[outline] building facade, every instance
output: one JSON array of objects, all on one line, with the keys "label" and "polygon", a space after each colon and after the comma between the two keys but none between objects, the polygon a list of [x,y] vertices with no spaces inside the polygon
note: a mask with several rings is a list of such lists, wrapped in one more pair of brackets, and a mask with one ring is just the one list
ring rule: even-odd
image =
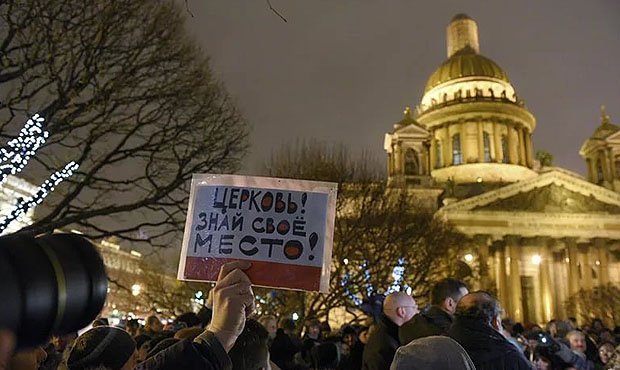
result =
[{"label": "building facade", "polygon": [[384,147],[387,153],[388,184],[435,197],[429,203],[436,203],[438,215],[452,223],[471,240],[462,253],[480,270],[478,287],[496,292],[510,317],[517,321],[538,323],[575,314],[580,307],[566,307],[563,302],[580,290],[613,283],[620,285],[620,131],[603,109],[600,125],[579,151],[587,164],[588,178],[564,169],[540,165],[533,155],[532,136],[536,127],[536,119],[518,95],[504,71],[494,62],[481,54],[476,21],[461,13],[454,17],[447,28],[447,58],[428,79],[422,99],[414,111],[406,107],[403,119],[385,136]]},{"label": "building facade", "polygon": [[[0,187],[0,218],[4,219],[5,217],[9,216],[19,200],[32,197],[37,191],[38,187],[21,178],[12,175],[8,175],[4,183]],[[33,223],[34,208],[30,208],[27,212],[16,219],[8,225],[8,226],[0,235],[7,235],[17,231]]]}]

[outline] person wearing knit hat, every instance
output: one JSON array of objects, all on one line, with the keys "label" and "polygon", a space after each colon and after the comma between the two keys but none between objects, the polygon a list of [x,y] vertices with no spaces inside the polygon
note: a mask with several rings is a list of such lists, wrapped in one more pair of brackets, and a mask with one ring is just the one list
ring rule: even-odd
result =
[{"label": "person wearing knit hat", "polygon": [[136,344],[132,337],[125,331],[118,328],[107,326],[98,326],[86,332],[77,338],[67,361],[67,366],[69,370],[79,370],[100,367],[115,370],[128,370],[133,369],[137,362],[136,355]]}]

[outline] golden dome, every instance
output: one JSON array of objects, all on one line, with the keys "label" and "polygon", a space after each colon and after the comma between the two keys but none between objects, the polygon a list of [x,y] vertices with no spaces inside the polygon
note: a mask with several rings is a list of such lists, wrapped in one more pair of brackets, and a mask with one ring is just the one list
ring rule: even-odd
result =
[{"label": "golden dome", "polygon": [[448,59],[434,71],[428,80],[425,89],[425,93],[437,86],[443,83],[456,79],[464,77],[488,77],[502,80],[509,83],[509,80],[506,74],[495,62],[488,58],[476,53],[470,48],[464,48],[453,55]]}]

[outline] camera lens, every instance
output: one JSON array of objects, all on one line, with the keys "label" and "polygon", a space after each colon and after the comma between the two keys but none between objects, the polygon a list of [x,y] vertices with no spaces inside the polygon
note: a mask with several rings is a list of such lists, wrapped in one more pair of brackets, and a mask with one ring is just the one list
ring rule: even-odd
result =
[{"label": "camera lens", "polygon": [[10,329],[16,334],[19,348],[30,347],[42,343],[53,334],[61,335],[77,331],[90,323],[102,309],[107,291],[107,278],[103,262],[95,248],[87,239],[75,234],[51,234],[35,238],[27,235],[17,234],[0,237],[0,296],[4,301],[0,306],[0,328]]}]

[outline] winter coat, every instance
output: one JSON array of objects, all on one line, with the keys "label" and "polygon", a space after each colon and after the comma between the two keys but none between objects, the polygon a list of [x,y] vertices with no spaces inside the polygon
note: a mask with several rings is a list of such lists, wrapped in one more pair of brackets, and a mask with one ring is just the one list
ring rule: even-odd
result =
[{"label": "winter coat", "polygon": [[391,365],[391,370],[432,370],[436,369],[449,370],[476,370],[472,361],[464,349],[455,341],[449,337],[441,336],[432,336],[417,339],[406,345],[399,348]]},{"label": "winter coat", "polygon": [[400,342],[404,345],[409,343],[415,339],[431,336],[446,335],[452,324],[453,319],[450,315],[438,307],[436,306],[431,306],[428,310],[415,316],[409,321],[399,328],[399,334]]},{"label": "winter coat", "polygon": [[398,326],[394,323],[386,315],[382,314],[381,315],[375,329],[370,336],[368,342],[365,346],[363,354],[362,370],[387,370],[389,369],[395,354],[400,344],[398,337]]},{"label": "winter coat", "polygon": [[189,370],[229,370],[233,367],[230,358],[217,338],[210,332],[203,333],[193,342],[187,339],[180,341],[169,347],[157,353],[153,356],[137,366],[134,370],[176,370],[180,369]]},{"label": "winter coat", "polygon": [[283,370],[289,370],[294,368],[294,357],[296,353],[300,351],[299,347],[291,337],[285,333],[283,329],[277,329],[276,335],[271,344],[270,351],[270,360]]},{"label": "winter coat", "polygon": [[457,317],[454,322],[449,332],[449,336],[455,340],[466,350],[473,362],[477,370],[535,370],[534,366],[527,360],[522,352],[511,343],[500,333],[493,328],[488,324],[479,319],[469,318]]},{"label": "winter coat", "polygon": [[350,348],[350,353],[345,365],[343,368],[345,370],[361,370],[362,368],[363,354],[365,346],[363,343],[357,340],[351,349]]}]

